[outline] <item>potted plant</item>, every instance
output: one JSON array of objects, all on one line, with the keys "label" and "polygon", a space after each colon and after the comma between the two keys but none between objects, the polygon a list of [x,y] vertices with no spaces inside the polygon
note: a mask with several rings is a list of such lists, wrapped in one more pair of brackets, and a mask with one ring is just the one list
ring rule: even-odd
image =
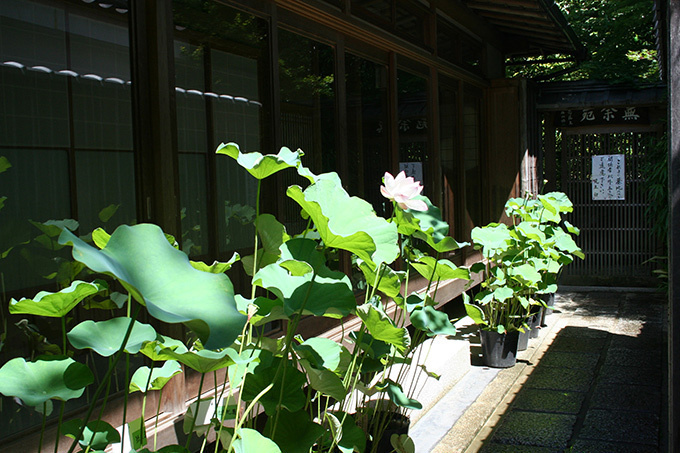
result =
[{"label": "potted plant", "polygon": [[[524,198],[509,199],[504,208],[511,220],[510,225],[492,223],[486,226],[473,228],[472,237],[475,247],[481,250],[486,263],[473,266],[472,272],[480,271],[484,273],[481,291],[475,295],[473,303],[466,294],[466,309],[469,316],[480,326],[484,359],[488,366],[507,367],[514,365],[521,334],[525,349],[531,325],[537,326],[540,310],[546,303],[539,298],[543,294],[553,294],[557,289],[556,278],[563,265],[572,261],[572,255],[583,257],[582,252],[570,236],[558,225],[562,220],[560,214],[573,211],[572,204],[563,193],[553,192],[533,199],[529,194]],[[577,229],[565,222],[568,232],[578,234]]]},{"label": "potted plant", "polygon": [[[187,438],[183,445],[171,447],[173,452],[190,451],[197,441],[202,452],[212,438],[211,450],[233,452],[364,451],[369,440],[372,452],[379,451],[379,441],[394,416],[421,406],[413,397],[415,386],[404,386],[406,376],[425,372],[412,357],[416,346],[427,336],[456,332],[447,315],[435,309],[434,297],[441,280],[469,277],[469,272],[438,256],[462,246],[448,235],[448,226],[412,178],[386,174],[381,192],[394,203],[392,218],[380,218],[365,200],[347,195],[335,173],[316,175],[300,164],[302,153],[282,148],[278,154],[242,153],[237,144],[220,145],[217,152],[231,157],[255,178],[257,186],[253,255],[210,264],[191,261],[174,240],[155,225],[120,226],[110,235],[100,228],[91,233],[92,244],[66,229],[58,233],[58,245],[70,248],[83,280],[76,280],[55,293],[40,293],[31,299],[11,300],[10,313],[60,318],[62,335],[55,356],[32,359],[15,358],[0,367],[0,392],[36,408],[46,417],[54,401],[62,401],[55,444],[63,441],[61,434],[70,437],[71,449],[100,450],[127,438],[138,452],[157,451],[156,438],[146,434],[146,395],[159,389],[176,374],[190,369],[199,376],[198,397],[189,406],[182,425]],[[307,186],[292,185],[285,193],[299,205],[307,226],[303,231],[289,232],[274,216],[259,211],[259,200],[263,180],[282,170],[296,171]],[[344,319],[355,315],[361,322],[346,338],[354,347],[322,337],[302,338],[297,329],[301,318],[310,316]],[[110,398],[112,377],[120,371],[125,389],[143,392],[142,414],[129,415],[124,408],[122,420],[105,420],[103,408]],[[334,269],[338,250],[351,254],[357,270],[363,277],[363,300],[359,304],[349,275]],[[139,320],[142,313],[166,323],[181,323],[189,329],[189,337],[172,339]],[[103,321],[86,320],[72,327],[68,314],[81,303],[114,315]],[[81,418],[63,421],[63,402],[80,397],[88,388],[90,401]],[[238,294],[225,272],[240,260],[252,283],[246,294]],[[96,380],[81,351],[104,357],[109,366]],[[274,320],[285,320],[285,334],[277,339],[265,337],[259,327]],[[401,432],[389,436],[390,449],[412,452],[412,441]],[[429,282],[423,291],[409,293],[410,276],[416,272]],[[132,374],[131,363],[144,357],[147,363]],[[215,396],[205,398],[202,390],[212,381]],[[93,273],[104,275],[106,280],[84,281]],[[357,390],[364,402],[355,413]],[[413,326],[413,335],[406,327],[408,318]],[[113,426],[123,424],[121,436]]]}]

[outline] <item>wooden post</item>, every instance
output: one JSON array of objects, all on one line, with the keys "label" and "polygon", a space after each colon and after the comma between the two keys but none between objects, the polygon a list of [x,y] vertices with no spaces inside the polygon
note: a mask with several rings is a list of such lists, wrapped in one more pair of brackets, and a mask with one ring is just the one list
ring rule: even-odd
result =
[{"label": "wooden post", "polygon": [[[141,221],[157,223],[166,232],[181,240],[176,119],[175,104],[175,85],[173,41],[173,23],[171,2],[138,0],[131,2],[131,46],[133,105],[137,177]],[[176,413],[185,411],[184,374],[179,374],[165,387],[162,410]],[[163,333],[175,338],[182,338],[184,332],[181,324],[164,325]]]},{"label": "wooden post", "polygon": [[677,424],[680,419],[680,355],[680,130],[678,126],[680,118],[680,0],[671,0],[668,5],[669,27],[669,40],[667,65],[668,71],[669,97],[669,184],[670,204],[669,241],[669,297],[668,382],[668,452],[680,452],[680,435]]}]

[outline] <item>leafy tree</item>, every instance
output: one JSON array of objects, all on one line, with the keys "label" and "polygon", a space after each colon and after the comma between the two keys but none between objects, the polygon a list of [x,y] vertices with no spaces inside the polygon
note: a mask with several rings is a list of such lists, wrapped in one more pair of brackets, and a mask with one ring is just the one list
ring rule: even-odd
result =
[{"label": "leafy tree", "polygon": [[[589,51],[590,59],[580,63],[576,70],[555,78],[555,80],[581,80],[586,79],[605,80],[611,82],[634,83],[656,82],[660,76],[656,57],[656,47],[654,35],[653,8],[653,0],[558,0],[557,3],[566,16],[568,22]],[[521,66],[509,66],[508,76],[534,77],[551,73],[574,66],[573,61],[556,63]],[[565,57],[560,55],[539,57],[543,59],[549,57]]]}]

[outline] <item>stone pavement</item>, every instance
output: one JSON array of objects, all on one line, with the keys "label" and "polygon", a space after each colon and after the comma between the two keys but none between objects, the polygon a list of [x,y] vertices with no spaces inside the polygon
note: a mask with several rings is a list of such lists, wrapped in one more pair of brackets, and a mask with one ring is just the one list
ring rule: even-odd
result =
[{"label": "stone pavement", "polygon": [[[450,399],[447,403],[435,406],[423,419],[439,420],[448,419],[451,428],[430,446],[416,439],[417,453],[495,452],[617,452],[664,452],[665,433],[666,297],[659,293],[582,288],[579,292],[560,292],[557,297],[555,313],[547,317],[547,325],[526,351],[520,353],[517,366],[500,371],[478,366],[478,347],[471,347],[472,370],[441,400]],[[484,388],[473,401],[458,403],[465,405],[453,419],[449,415],[455,405],[450,398],[461,400],[471,382],[484,382]]]}]

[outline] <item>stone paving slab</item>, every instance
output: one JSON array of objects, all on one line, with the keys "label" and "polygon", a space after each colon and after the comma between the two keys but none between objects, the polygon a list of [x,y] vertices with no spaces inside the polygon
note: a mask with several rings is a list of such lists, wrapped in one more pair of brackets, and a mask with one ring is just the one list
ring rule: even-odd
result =
[{"label": "stone paving slab", "polygon": [[[549,316],[547,326],[535,344],[519,358],[517,369],[502,370],[479,399],[490,402],[500,398],[490,412],[483,407],[484,401],[477,401],[461,418],[435,448],[429,451],[436,453],[469,452],[585,452],[648,453],[662,451],[663,383],[666,357],[664,332],[666,307],[664,295],[652,293],[587,291],[588,292],[558,294],[554,315]],[[480,427],[480,417],[488,414]]]}]

